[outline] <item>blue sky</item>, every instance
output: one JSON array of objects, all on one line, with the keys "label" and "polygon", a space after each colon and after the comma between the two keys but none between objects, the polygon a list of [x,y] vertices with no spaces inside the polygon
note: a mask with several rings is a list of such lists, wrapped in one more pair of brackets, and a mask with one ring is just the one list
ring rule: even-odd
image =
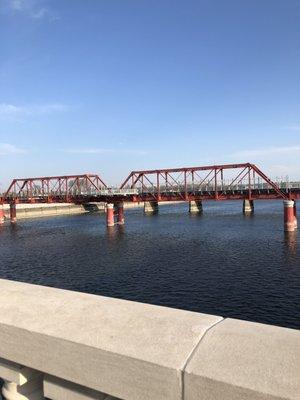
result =
[{"label": "blue sky", "polygon": [[289,175],[292,179],[300,177],[300,2],[295,0],[78,0],[0,0],[0,185],[5,186],[12,177],[96,172],[111,184],[119,183],[133,169],[186,166],[238,162],[255,162],[272,177]]}]

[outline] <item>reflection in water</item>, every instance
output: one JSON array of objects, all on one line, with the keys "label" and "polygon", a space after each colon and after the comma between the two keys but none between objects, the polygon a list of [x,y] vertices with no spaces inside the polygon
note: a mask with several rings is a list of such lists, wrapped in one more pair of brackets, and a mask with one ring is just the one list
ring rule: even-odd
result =
[{"label": "reflection in water", "polygon": [[253,212],[245,212],[243,213],[244,219],[249,219],[247,220],[255,218],[255,213]]},{"label": "reflection in water", "polygon": [[[284,237],[284,241],[290,255],[295,256],[296,256],[297,252],[297,231],[293,231],[295,232],[285,232]],[[299,266],[300,268],[300,265]]]},{"label": "reflection in water", "polygon": [[125,233],[125,225],[114,225],[116,226],[108,227],[107,226],[106,236],[109,242],[116,242],[122,238],[122,237]]},{"label": "reflection in water", "polygon": [[189,218],[194,219],[192,218],[197,219],[198,219],[202,218],[203,214],[203,212],[195,212],[187,214],[189,215]]}]

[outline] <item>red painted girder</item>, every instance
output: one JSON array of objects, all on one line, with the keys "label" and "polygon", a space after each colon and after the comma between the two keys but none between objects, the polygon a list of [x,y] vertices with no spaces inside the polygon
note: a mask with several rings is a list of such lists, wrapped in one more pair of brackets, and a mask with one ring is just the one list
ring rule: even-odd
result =
[{"label": "red painted girder", "polygon": [[135,174],[149,174],[158,173],[185,172],[193,171],[208,170],[228,169],[232,169],[248,167],[252,167],[253,164],[247,163],[244,163],[240,164],[232,164],[216,165],[192,167],[173,168],[165,169],[146,170],[136,171],[132,171],[130,175]]},{"label": "red painted girder", "polygon": [[[57,203],[64,203],[85,204],[91,202],[103,202],[116,203],[122,201],[131,202],[158,201],[157,196],[149,195],[132,195],[128,196],[120,195],[111,196],[97,195],[93,195],[89,196],[69,196],[67,200],[66,200],[65,196],[56,196],[25,199],[17,199],[17,203],[25,204],[38,203],[36,204]],[[198,195],[196,194],[190,194],[185,198],[183,199],[184,192],[174,195],[168,195],[160,194],[159,202],[166,202],[175,201],[179,202],[186,201],[201,200],[205,201],[210,200],[220,201],[241,200],[249,199],[247,191],[244,193],[239,193],[225,194],[219,191],[217,199],[214,197],[215,193]],[[251,195],[251,199],[256,200],[283,200],[276,192],[262,192],[260,193],[253,191]],[[289,194],[289,198],[295,200],[300,199],[300,189],[296,189],[294,192]],[[3,201],[4,204],[8,204],[10,201]]]},{"label": "red painted girder", "polygon": [[98,178],[101,180],[99,176],[96,174],[82,174],[80,175],[71,175],[53,176],[48,176],[36,177],[20,178],[16,178],[12,181],[26,181],[45,180],[66,179],[72,179],[89,177]]},{"label": "red painted girder", "polygon": [[[74,180],[85,179],[91,183],[91,185],[95,186],[94,180],[102,185],[104,189],[108,188],[107,186],[99,176],[95,174],[82,174],[80,175],[70,175],[47,177],[40,177],[20,178],[14,179],[5,193],[2,199],[2,201],[10,197],[10,194],[15,194],[14,189],[18,189],[18,193],[19,192],[29,185],[38,182],[41,184],[42,188],[46,193],[48,189],[49,190],[53,190],[53,186],[51,186],[51,183],[57,185],[55,184],[59,183],[59,187],[54,189],[59,191],[62,184],[67,182],[70,180]],[[44,186],[45,183],[46,189]],[[16,184],[18,187],[16,188]]]}]

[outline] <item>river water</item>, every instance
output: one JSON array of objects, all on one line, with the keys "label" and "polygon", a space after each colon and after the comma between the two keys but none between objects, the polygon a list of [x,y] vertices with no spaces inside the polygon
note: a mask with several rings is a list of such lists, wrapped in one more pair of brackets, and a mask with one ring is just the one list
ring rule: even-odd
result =
[{"label": "river water", "polygon": [[166,306],[296,328],[300,328],[300,233],[287,235],[283,231],[283,202],[256,201],[254,217],[243,216],[241,202],[205,202],[202,216],[187,214],[188,204],[167,205],[161,206],[159,215],[145,216],[142,209],[126,210],[126,226],[115,226],[107,231],[104,214],[91,214],[20,220],[16,226],[5,225],[0,227],[0,277],[16,280]]}]

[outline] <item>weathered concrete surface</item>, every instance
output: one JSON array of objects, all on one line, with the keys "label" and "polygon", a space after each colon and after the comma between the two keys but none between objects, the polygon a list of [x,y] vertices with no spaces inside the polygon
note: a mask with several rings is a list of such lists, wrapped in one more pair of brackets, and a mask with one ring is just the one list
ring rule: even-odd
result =
[{"label": "weathered concrete surface", "polygon": [[[38,204],[40,203],[32,204],[16,204],[17,219],[34,218],[48,217],[52,216],[65,215],[81,214],[91,212],[100,212],[104,213],[106,209],[106,203],[92,202],[84,205],[78,205],[67,203],[56,203]],[[136,203],[124,202],[124,209],[135,209],[144,207],[144,202]],[[3,205],[4,219],[9,221],[10,217],[9,205]],[[167,205],[172,204],[179,202],[167,202],[159,204],[163,205]]]},{"label": "weathered concrete surface", "polygon": [[296,330],[231,319],[226,319],[209,330],[204,337],[187,366],[184,378],[185,400],[213,400],[217,399],[228,400],[243,400],[300,399],[300,332]]},{"label": "weathered concrete surface", "polygon": [[[79,214],[84,213],[89,211],[82,206],[83,205],[78,205],[66,203],[54,203],[50,204],[17,204],[16,209],[17,215],[17,219],[31,218],[42,217],[47,217],[57,215]],[[4,205],[4,210],[5,218],[9,220],[9,205]]]},{"label": "weathered concrete surface", "polygon": [[107,400],[118,400],[117,398],[113,398],[105,394],[70,382],[52,376],[46,375],[44,379],[44,396],[52,400]]},{"label": "weathered concrete surface", "polygon": [[219,317],[167,308],[74,292],[4,280],[0,280],[0,302],[1,306],[0,321],[0,357],[19,363],[61,378],[122,399],[139,400],[175,400],[182,398],[182,371],[190,355],[206,331],[214,324],[223,319]]}]

